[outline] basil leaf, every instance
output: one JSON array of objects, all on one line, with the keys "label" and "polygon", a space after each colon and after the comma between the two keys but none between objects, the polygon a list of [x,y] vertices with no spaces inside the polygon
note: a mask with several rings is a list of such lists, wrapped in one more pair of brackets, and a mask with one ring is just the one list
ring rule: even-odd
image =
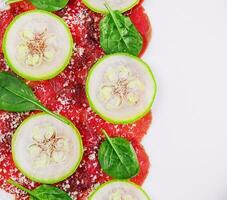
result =
[{"label": "basil leaf", "polygon": [[105,173],[106,173],[110,176],[117,179],[128,179],[133,177],[138,174],[140,168],[139,165],[138,159],[134,149],[130,142],[125,139],[120,137],[112,138],[109,137],[105,130],[103,130],[103,132],[107,140],[102,143],[98,152],[98,156],[101,167]]},{"label": "basil leaf", "polygon": [[32,191],[31,191],[26,188],[22,186],[18,183],[12,180],[8,180],[7,182],[26,192],[30,195],[30,200],[72,200],[70,196],[65,192],[56,187],[48,185],[42,185],[38,187]]},{"label": "basil leaf", "polygon": [[36,200],[37,197],[38,199],[43,200],[72,200],[68,195],[67,193],[63,191],[58,188],[48,185],[41,185],[32,191],[33,195],[36,197],[35,199],[33,196],[30,197],[30,200]]},{"label": "basil leaf", "polygon": [[65,7],[67,4],[69,0],[29,0],[36,8],[48,11],[57,11]]},{"label": "basil leaf", "polygon": [[[1,72],[0,75],[0,109],[9,111],[20,112],[25,112],[27,111],[36,110],[38,101],[32,91],[24,82],[17,78],[5,72]],[[26,100],[30,98],[30,101]],[[36,104],[32,103],[35,102]]]},{"label": "basil leaf", "polygon": [[143,40],[140,34],[137,30],[134,25],[131,21],[129,17],[122,15],[120,11],[112,11],[110,7],[107,4],[106,6],[109,11],[109,14],[102,19],[100,23],[100,40],[101,46],[107,54],[110,54],[119,52],[123,52],[131,54],[137,56],[140,52],[142,48],[143,42]]},{"label": "basil leaf", "polygon": [[64,122],[65,123],[69,124],[69,121],[59,115],[54,113],[50,111],[41,104],[34,94],[30,87],[27,85],[20,79],[6,72],[0,72],[0,110],[2,110],[14,112],[24,112],[36,110],[40,110],[45,112]]}]

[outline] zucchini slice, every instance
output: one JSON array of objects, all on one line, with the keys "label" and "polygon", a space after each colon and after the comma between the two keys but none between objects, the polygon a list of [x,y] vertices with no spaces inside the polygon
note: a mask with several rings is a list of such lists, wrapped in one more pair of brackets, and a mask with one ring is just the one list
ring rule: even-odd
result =
[{"label": "zucchini slice", "polygon": [[149,112],[150,110],[156,95],[156,82],[153,74],[148,65],[139,58],[128,54],[120,53],[105,56],[96,63],[89,72],[88,77],[86,81],[86,92],[89,103],[92,109],[100,116],[104,119],[108,121],[116,124],[120,124],[131,123],[141,118]]},{"label": "zucchini slice", "polygon": [[128,181],[124,181],[114,180],[103,184],[100,186],[92,193],[88,199],[89,200],[150,200],[150,198],[142,188],[134,183]]},{"label": "zucchini slice", "polygon": [[99,13],[107,14],[108,13],[108,9],[106,8],[105,3],[107,3],[109,5],[112,10],[118,10],[123,13],[129,10],[139,3],[139,0],[83,0],[83,3],[89,8],[93,11]]},{"label": "zucchini slice", "polygon": [[65,22],[61,18],[54,14],[46,11],[40,10],[33,10],[21,14],[16,17],[15,18],[8,27],[5,33],[3,41],[3,52],[6,60],[11,69],[16,73],[24,78],[28,80],[45,80],[50,79],[54,77],[60,73],[68,64],[70,60],[72,53],[73,45],[73,41],[71,33]]},{"label": "zucchini slice", "polygon": [[53,184],[61,181],[67,178],[73,174],[77,168],[82,158],[83,152],[83,147],[81,137],[79,132],[73,124],[68,125],[57,119],[47,114],[43,113],[38,113],[40,114],[33,115],[26,119],[19,127],[14,134],[12,140],[12,149],[13,159],[15,164],[22,173],[27,177],[34,181],[47,184]]}]

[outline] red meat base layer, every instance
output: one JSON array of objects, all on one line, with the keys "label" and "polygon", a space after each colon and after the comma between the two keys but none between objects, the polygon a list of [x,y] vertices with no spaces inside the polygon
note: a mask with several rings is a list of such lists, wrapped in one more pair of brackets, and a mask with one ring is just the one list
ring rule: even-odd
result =
[{"label": "red meat base layer", "polygon": [[[147,176],[150,164],[148,157],[141,144],[141,140],[146,133],[151,123],[151,112],[144,117],[133,124],[123,125],[116,125],[106,122],[94,113],[89,106],[86,98],[84,85],[88,71],[96,61],[104,55],[104,53],[99,44],[99,22],[103,16],[99,14],[91,12],[78,0],[72,0],[66,8],[56,13],[66,21],[72,33],[75,42],[73,56],[69,65],[65,71],[52,80],[36,82],[27,82],[32,88],[39,99],[46,107],[63,115],[70,119],[79,130],[82,136],[85,150],[83,159],[78,169],[71,177],[56,185],[70,194],[72,198],[81,200],[85,199],[89,193],[93,188],[106,181],[110,180],[110,177],[103,173],[98,163],[97,154],[98,149],[103,137],[100,132],[102,128],[106,130],[110,136],[121,136],[131,141],[136,151],[140,165],[140,173],[131,181],[141,185]],[[32,113],[11,113],[0,111],[0,188],[16,195],[17,200],[28,200],[28,195],[5,182],[10,178],[16,180],[29,189],[33,189],[38,185],[25,177],[18,171],[13,162],[11,154],[11,138],[13,133],[23,120]],[[140,4],[127,13],[143,37],[144,45],[141,55],[145,50],[151,37],[151,28],[149,19],[145,13],[143,8]],[[15,16],[23,12],[34,9],[32,5],[24,1],[12,5],[9,11],[0,12],[0,48],[5,29]],[[0,71],[9,71],[2,54],[0,51]]]}]

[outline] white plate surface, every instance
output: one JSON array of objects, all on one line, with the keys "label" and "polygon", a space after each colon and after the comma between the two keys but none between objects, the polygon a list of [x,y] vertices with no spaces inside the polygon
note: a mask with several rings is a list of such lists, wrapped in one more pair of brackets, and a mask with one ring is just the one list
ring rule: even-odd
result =
[{"label": "white plate surface", "polygon": [[153,108],[153,123],[148,135],[143,141],[152,162],[152,167],[148,178],[144,186],[154,200],[227,200],[227,0],[145,0],[144,6],[149,13],[153,26],[153,40],[144,58],[150,65],[156,76],[158,84],[158,95]]}]

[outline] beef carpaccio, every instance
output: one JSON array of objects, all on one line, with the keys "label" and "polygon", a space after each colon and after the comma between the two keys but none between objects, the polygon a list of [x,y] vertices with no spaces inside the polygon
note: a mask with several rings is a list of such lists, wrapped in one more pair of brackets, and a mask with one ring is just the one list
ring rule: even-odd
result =
[{"label": "beef carpaccio", "polygon": [[[150,113],[134,123],[130,124],[120,125],[112,124],[103,120],[90,109],[85,92],[85,81],[89,70],[95,62],[105,54],[100,46],[99,37],[99,23],[103,16],[91,11],[79,0],[71,0],[65,8],[55,13],[65,20],[71,31],[74,40],[73,55],[67,68],[60,74],[51,80],[34,82],[30,80],[26,82],[33,90],[38,99],[49,109],[63,115],[72,121],[81,133],[85,152],[81,164],[75,173],[63,182],[57,184],[58,187],[67,192],[74,199],[82,200],[86,199],[93,187],[95,187],[111,179],[101,169],[98,161],[97,154],[100,143],[103,139],[100,129],[104,129],[112,136],[121,136],[128,139],[132,144],[136,151],[140,166],[140,171],[138,175],[131,180],[140,185],[143,183],[147,176],[149,170],[150,164],[148,157],[143,147],[140,143],[150,126],[152,118]],[[14,164],[11,153],[11,138],[14,132],[21,122],[30,115],[34,114],[34,112],[20,113],[12,113],[4,111],[0,111],[0,188],[12,194],[15,194],[17,200],[24,200],[28,199],[28,195],[5,182],[10,178],[16,180],[22,185],[30,189],[34,188],[39,185],[31,181],[24,176],[19,171]],[[144,53],[151,38],[151,27],[149,19],[145,12],[141,3],[126,13],[131,19],[134,24],[143,37],[143,49],[141,54]],[[1,45],[4,32],[9,23],[19,14],[29,10],[36,8],[25,0],[17,3],[12,4],[10,9],[5,11],[0,11],[0,45]],[[10,70],[6,63],[2,52],[0,52],[0,71],[6,71]]]}]

